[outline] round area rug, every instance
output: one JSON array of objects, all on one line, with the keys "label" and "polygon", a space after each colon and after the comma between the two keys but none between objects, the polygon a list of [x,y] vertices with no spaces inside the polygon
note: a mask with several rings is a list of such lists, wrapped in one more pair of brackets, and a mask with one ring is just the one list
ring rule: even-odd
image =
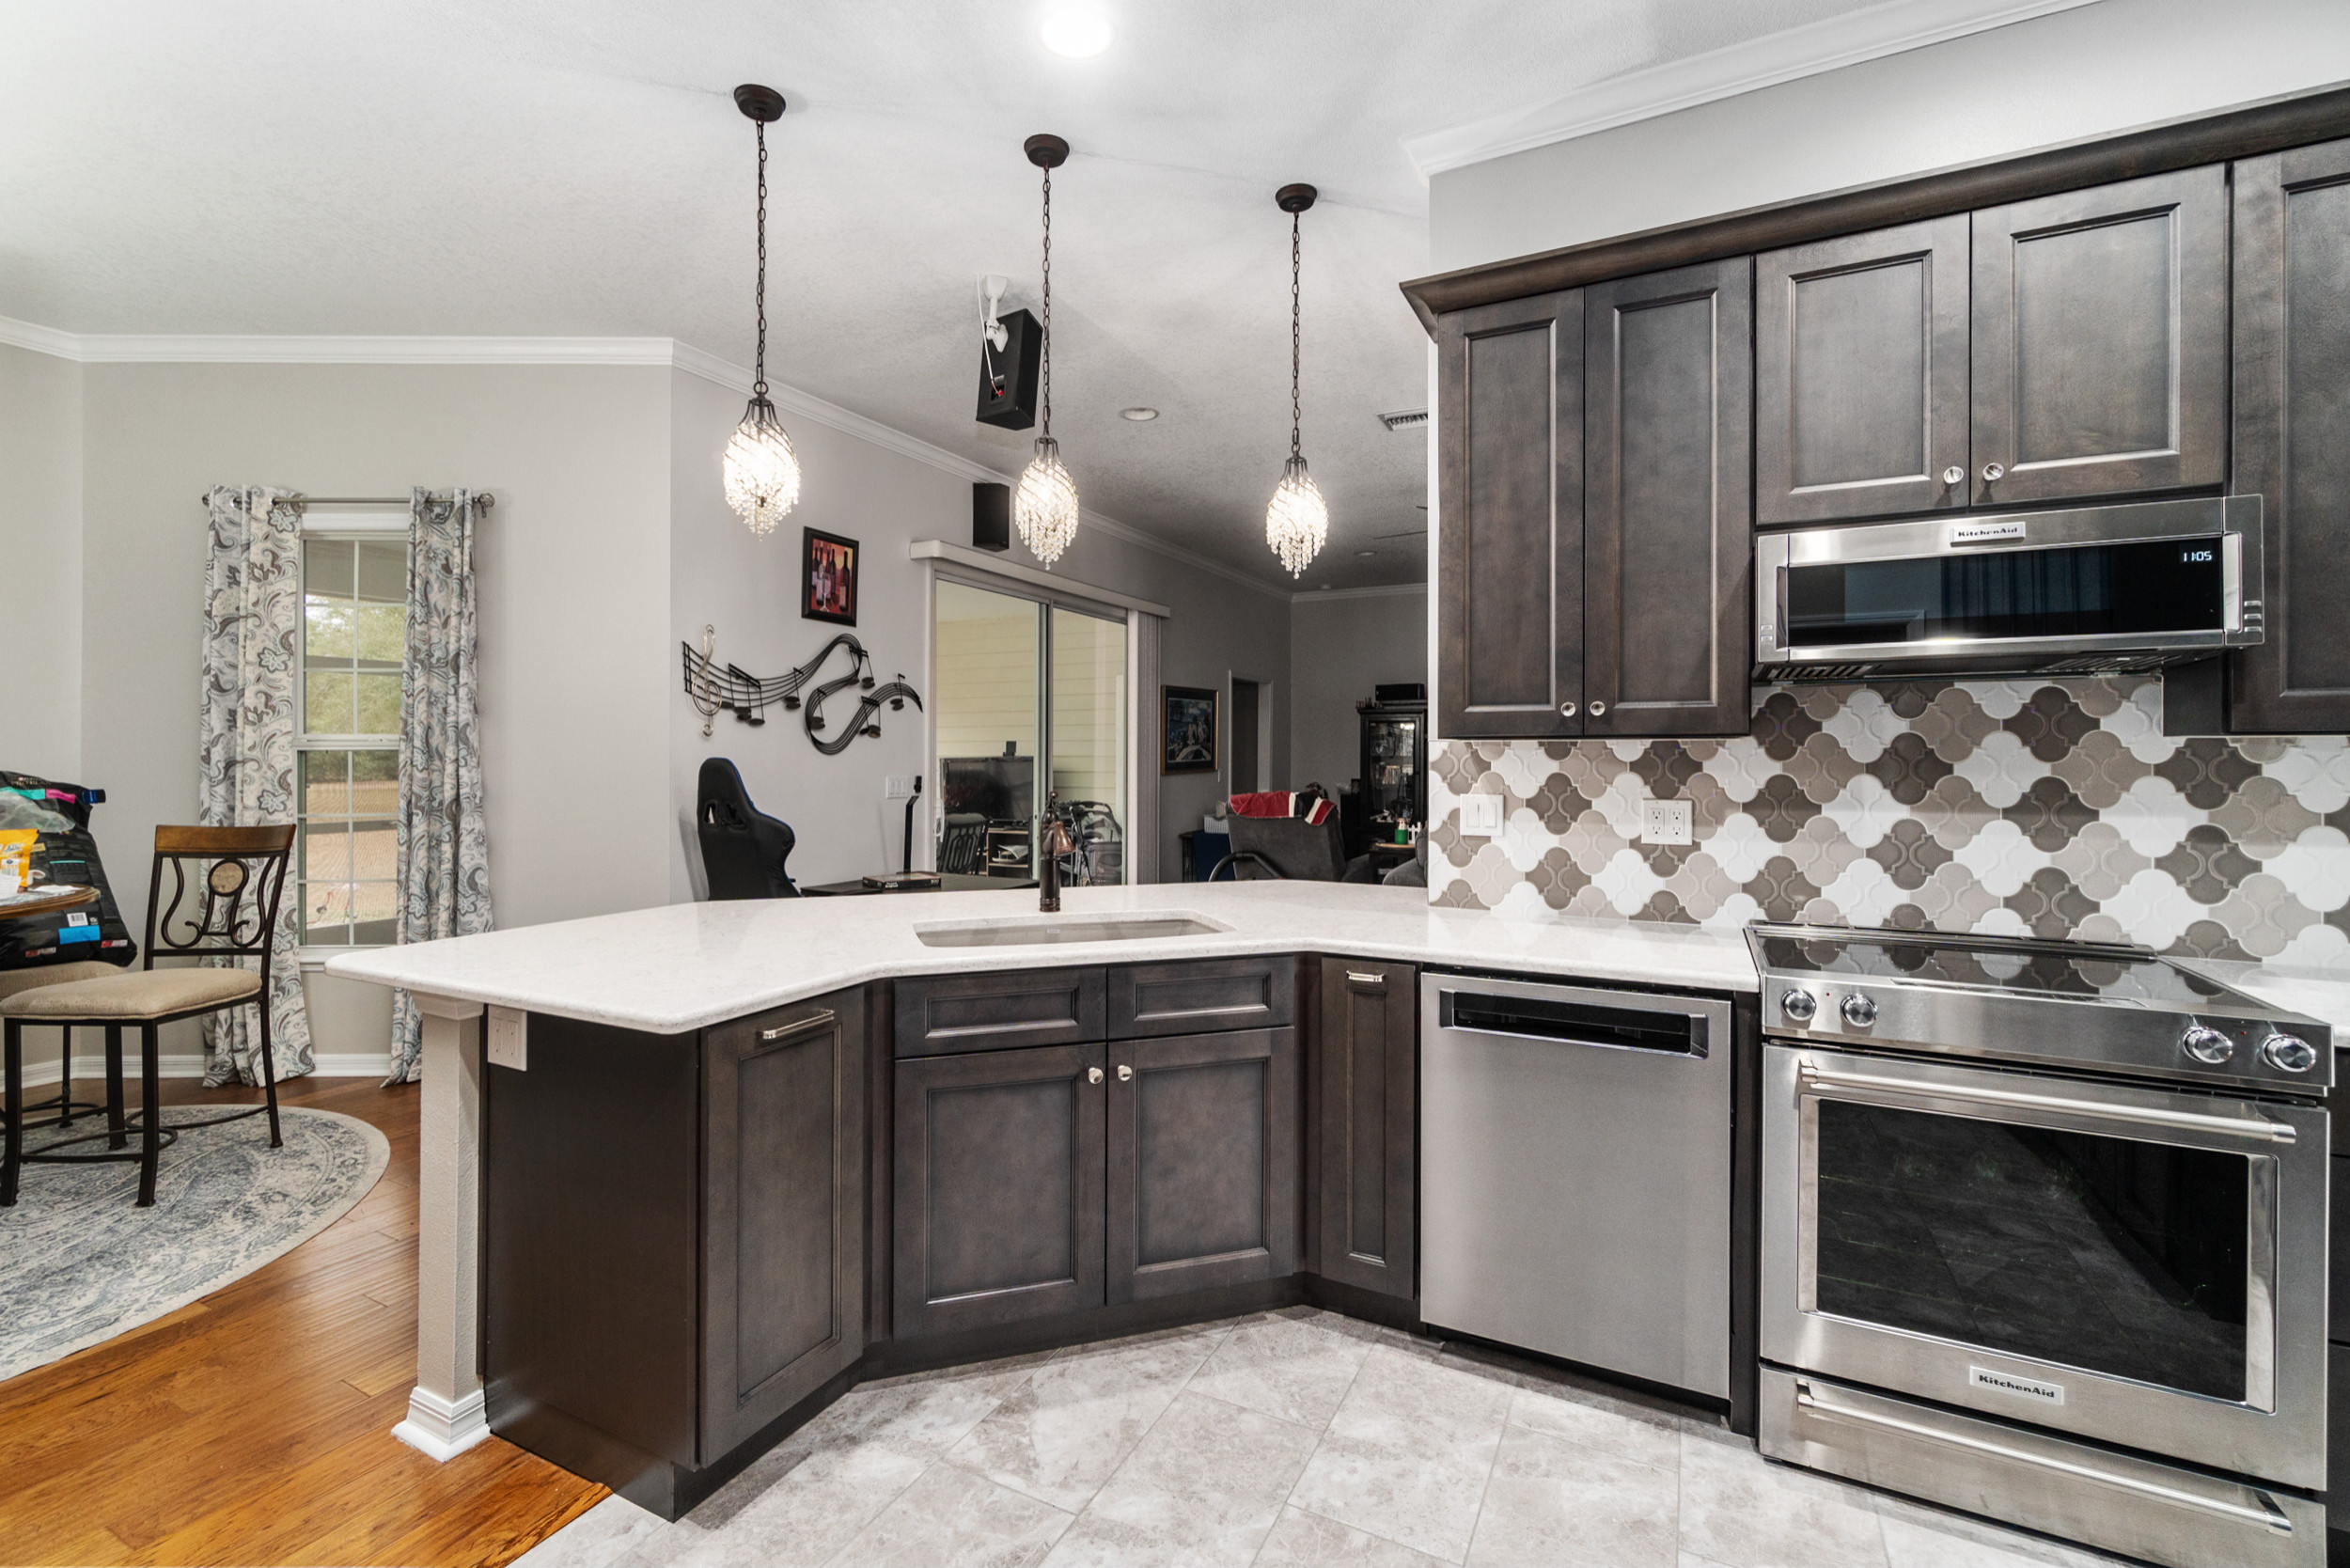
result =
[{"label": "round area rug", "polygon": [[[155,1205],[137,1208],[137,1164],[26,1165],[20,1169],[19,1202],[0,1215],[0,1380],[12,1377],[165,1315],[279,1257],[348,1212],[371,1189],[388,1164],[388,1143],[378,1128],[350,1116],[308,1108],[281,1107],[282,1148],[270,1149],[265,1116],[187,1132],[161,1155]],[[58,1133],[46,1129],[27,1134],[26,1146],[36,1150]]]}]

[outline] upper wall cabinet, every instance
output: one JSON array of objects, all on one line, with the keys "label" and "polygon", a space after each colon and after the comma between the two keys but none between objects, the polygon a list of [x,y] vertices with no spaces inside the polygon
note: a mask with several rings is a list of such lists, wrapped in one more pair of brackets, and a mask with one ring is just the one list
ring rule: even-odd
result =
[{"label": "upper wall cabinet", "polygon": [[1585,734],[1594,737],[1733,735],[1747,733],[1751,564],[1751,258],[1741,258],[1592,286],[1584,290],[1585,359],[1584,636]]},{"label": "upper wall cabinet", "polygon": [[1972,502],[1978,506],[2002,506],[2222,483],[2227,460],[2229,227],[2225,170],[2206,166],[1977,211],[1972,219]]},{"label": "upper wall cabinet", "polygon": [[2342,499],[2350,494],[2350,141],[2338,141],[2244,161],[2235,165],[2234,373],[2234,492],[2264,496],[2265,642],[2234,653],[2229,726],[2237,731],[2345,731],[2350,721],[2350,513]]},{"label": "upper wall cabinet", "polygon": [[1756,519],[1764,525],[1896,515],[1966,507],[1968,499],[1968,218],[1959,215],[1767,253],[1756,258]]},{"label": "upper wall cabinet", "polygon": [[1439,322],[1439,559],[1437,582],[1439,733],[1450,737],[1563,737],[1582,734],[1583,663],[1583,299],[1572,291],[1457,312]]}]

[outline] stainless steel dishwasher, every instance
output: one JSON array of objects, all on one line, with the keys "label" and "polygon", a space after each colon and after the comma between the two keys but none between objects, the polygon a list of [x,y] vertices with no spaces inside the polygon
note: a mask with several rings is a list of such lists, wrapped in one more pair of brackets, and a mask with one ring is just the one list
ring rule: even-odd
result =
[{"label": "stainless steel dishwasher", "polygon": [[1423,1319],[1434,1325],[1715,1398],[1728,1398],[1731,1151],[1731,1009],[1726,1000],[1427,972],[1421,988],[1421,1284]]}]

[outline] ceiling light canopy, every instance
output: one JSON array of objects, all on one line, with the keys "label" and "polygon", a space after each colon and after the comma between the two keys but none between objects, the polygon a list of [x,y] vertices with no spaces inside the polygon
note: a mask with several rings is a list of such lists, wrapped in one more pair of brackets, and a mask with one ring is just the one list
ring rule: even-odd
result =
[{"label": "ceiling light canopy", "polygon": [[1301,263],[1300,215],[1313,205],[1318,193],[1312,185],[1298,183],[1283,186],[1276,195],[1277,206],[1292,215],[1292,415],[1291,452],[1266,513],[1266,542],[1294,578],[1299,577],[1326,542],[1328,511],[1317,486],[1309,476],[1300,443],[1300,296]]},{"label": "ceiling light canopy", "polygon": [[1058,445],[1051,436],[1051,171],[1068,159],[1069,143],[1055,134],[1042,133],[1028,137],[1023,147],[1028,161],[1042,171],[1042,244],[1041,427],[1032,462],[1022,476],[1013,500],[1013,520],[1022,540],[1048,571],[1073,541],[1079,523],[1080,506],[1073,476],[1060,461]]},{"label": "ceiling light canopy", "polygon": [[1120,417],[1135,422],[1150,422],[1159,417],[1159,410],[1145,406],[1136,406],[1120,410]]},{"label": "ceiling light canopy", "polygon": [[754,389],[744,418],[728,443],[721,463],[726,500],[756,535],[767,535],[797,503],[801,481],[800,464],[770,399],[764,372],[764,316],[766,163],[764,126],[779,118],[785,110],[785,100],[771,87],[749,84],[736,87],[734,97],[740,111],[756,123],[758,143],[758,225],[757,342]]},{"label": "ceiling light canopy", "polygon": [[1039,31],[1045,46],[1055,54],[1071,58],[1089,58],[1104,54],[1113,41],[1114,32],[1106,16],[1089,5],[1072,5],[1057,8],[1045,16]]}]

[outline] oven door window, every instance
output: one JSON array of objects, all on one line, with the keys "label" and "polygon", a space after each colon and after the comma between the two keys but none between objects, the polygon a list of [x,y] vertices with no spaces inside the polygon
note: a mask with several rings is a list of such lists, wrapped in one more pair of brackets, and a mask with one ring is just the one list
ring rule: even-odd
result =
[{"label": "oven door window", "polygon": [[2231,1401],[2248,1398],[2247,1252],[2250,1165],[2244,1155],[1825,1099],[1817,1104],[1816,1309],[1826,1313]]}]

